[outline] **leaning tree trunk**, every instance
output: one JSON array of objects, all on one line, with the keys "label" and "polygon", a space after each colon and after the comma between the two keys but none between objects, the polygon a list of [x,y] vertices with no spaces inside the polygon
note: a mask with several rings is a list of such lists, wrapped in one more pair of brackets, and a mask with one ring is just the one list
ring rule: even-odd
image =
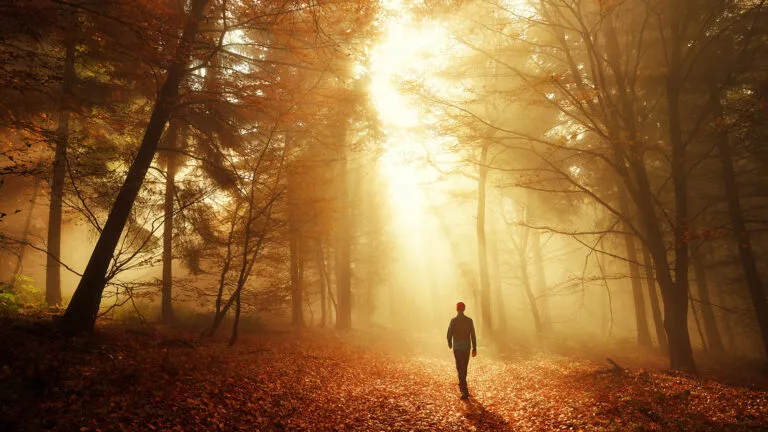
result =
[{"label": "leaning tree trunk", "polygon": [[[733,152],[728,139],[728,131],[720,129],[716,131],[715,141],[721,166],[721,174],[726,194],[730,219],[733,229],[733,233],[738,249],[740,260],[760,331],[764,349],[768,356],[768,304],[761,276],[758,270],[749,230],[746,225],[743,210],[741,206],[739,193],[733,161]],[[723,111],[720,100],[720,93],[714,83],[710,82],[709,87],[710,99],[716,119],[722,119]]]},{"label": "leaning tree trunk", "polygon": [[482,329],[486,335],[490,335],[492,331],[491,300],[489,269],[488,264],[485,225],[488,166],[487,167],[488,158],[489,144],[485,141],[482,147],[480,160],[478,181],[477,198],[477,216],[476,227],[479,279],[480,285],[479,289],[480,295],[482,322]]},{"label": "leaning tree trunk", "polygon": [[93,330],[106,282],[106,274],[132,207],[156,152],[159,140],[178,97],[179,86],[186,73],[186,68],[198,31],[198,27],[204,16],[204,8],[209,0],[192,0],[190,11],[183,30],[182,36],[169,69],[166,80],[161,88],[141,144],[124,182],[112,208],[78,286],[66,311],[62,318],[62,324],[68,331],[76,333]]},{"label": "leaning tree trunk", "polygon": [[70,11],[65,18],[68,22],[65,37],[65,51],[64,66],[58,124],[55,136],[56,142],[53,169],[51,180],[51,193],[48,222],[46,276],[46,291],[45,296],[47,305],[59,305],[61,301],[60,260],[61,244],[62,200],[66,169],[67,150],[70,132],[69,123],[70,111],[67,105],[72,95],[72,87],[76,78],[75,65],[75,39],[76,23],[74,14]]}]

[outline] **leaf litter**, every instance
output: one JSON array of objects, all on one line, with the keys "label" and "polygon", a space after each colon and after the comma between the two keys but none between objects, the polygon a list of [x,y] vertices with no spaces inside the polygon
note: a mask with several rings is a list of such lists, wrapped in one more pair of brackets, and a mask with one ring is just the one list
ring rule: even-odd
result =
[{"label": "leaf litter", "polygon": [[198,342],[195,334],[166,329],[137,330],[114,325],[101,328],[95,337],[68,339],[44,330],[6,324],[0,332],[0,430],[113,431],[274,431],[283,430],[334,431],[370,430],[416,431],[673,430],[709,431],[768,429],[768,391],[654,369],[624,369],[553,354],[531,354],[505,360],[480,355],[470,362],[469,379],[471,399],[460,401],[452,356],[447,348],[442,355],[401,350],[386,341],[366,342],[359,338],[315,330],[296,332],[267,332],[244,335],[236,347],[228,347],[223,338]]}]

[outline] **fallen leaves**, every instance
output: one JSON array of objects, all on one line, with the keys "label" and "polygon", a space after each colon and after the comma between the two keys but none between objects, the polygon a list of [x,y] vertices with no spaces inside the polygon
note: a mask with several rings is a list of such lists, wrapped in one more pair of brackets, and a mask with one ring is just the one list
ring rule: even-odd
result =
[{"label": "fallen leaves", "polygon": [[78,430],[85,431],[144,430],[184,431],[281,430],[343,431],[348,430],[533,430],[743,430],[768,426],[768,393],[655,370],[611,370],[585,360],[542,354],[505,361],[479,357],[470,362],[469,382],[472,399],[460,402],[452,357],[447,349],[442,356],[397,351],[384,342],[368,343],[361,339],[310,330],[300,333],[268,333],[243,336],[240,344],[230,349],[223,340],[196,344],[191,336],[158,332],[143,334],[115,327],[104,328],[97,337],[70,340],[38,332],[33,335],[11,326],[0,332],[0,343],[7,348],[0,357],[4,385],[0,389],[0,427],[4,430]]}]

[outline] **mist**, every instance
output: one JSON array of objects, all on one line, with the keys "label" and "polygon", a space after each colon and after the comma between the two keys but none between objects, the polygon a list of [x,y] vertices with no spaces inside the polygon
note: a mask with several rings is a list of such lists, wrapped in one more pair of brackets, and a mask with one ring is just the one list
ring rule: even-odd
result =
[{"label": "mist", "polygon": [[[22,359],[36,358],[33,376],[13,381],[33,406],[66,386],[74,393],[88,374],[75,371],[65,386],[59,366],[47,366],[48,351],[136,385],[145,377],[176,380],[224,363],[275,369],[221,369],[252,383],[271,404],[261,405],[257,430],[334,430],[324,418],[345,418],[338,430],[528,430],[573,429],[705,430],[764,427],[768,349],[766,206],[766,8],[760,1],[602,2],[579,0],[259,2],[210,0],[67,2],[37,0],[4,7],[0,22],[0,317],[10,330],[5,336],[14,349],[2,373],[22,377]],[[339,373],[338,394],[361,395],[368,409],[325,400],[320,391]],[[188,430],[236,430],[244,422],[196,423]],[[285,401],[320,416],[309,421],[274,407]],[[80,338],[102,338],[108,353],[77,349]],[[118,360],[139,353],[145,347],[152,369]],[[377,410],[404,417],[360,420],[359,413]],[[587,411],[604,399],[612,402],[590,424]],[[529,413],[523,394],[536,394],[538,417]],[[763,406],[762,411],[733,411],[730,404]],[[451,388],[465,405],[450,405],[444,397]],[[718,398],[703,414],[695,410],[709,397]],[[571,406],[554,395],[576,393]],[[11,414],[24,411],[0,397]],[[102,368],[108,356],[119,375]],[[214,400],[209,393],[183,399]],[[668,383],[670,370],[684,381]],[[68,430],[67,420],[50,427]],[[141,424],[134,412],[127,424]],[[26,428],[8,420],[10,430]]]}]

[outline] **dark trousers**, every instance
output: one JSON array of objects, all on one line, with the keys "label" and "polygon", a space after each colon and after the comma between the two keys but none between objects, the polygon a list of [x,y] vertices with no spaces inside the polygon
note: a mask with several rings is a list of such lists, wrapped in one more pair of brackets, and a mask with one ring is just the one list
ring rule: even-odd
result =
[{"label": "dark trousers", "polygon": [[456,368],[458,373],[459,383],[459,387],[462,395],[468,395],[468,390],[466,378],[467,376],[468,364],[470,356],[470,350],[455,350],[453,351],[456,363]]}]

